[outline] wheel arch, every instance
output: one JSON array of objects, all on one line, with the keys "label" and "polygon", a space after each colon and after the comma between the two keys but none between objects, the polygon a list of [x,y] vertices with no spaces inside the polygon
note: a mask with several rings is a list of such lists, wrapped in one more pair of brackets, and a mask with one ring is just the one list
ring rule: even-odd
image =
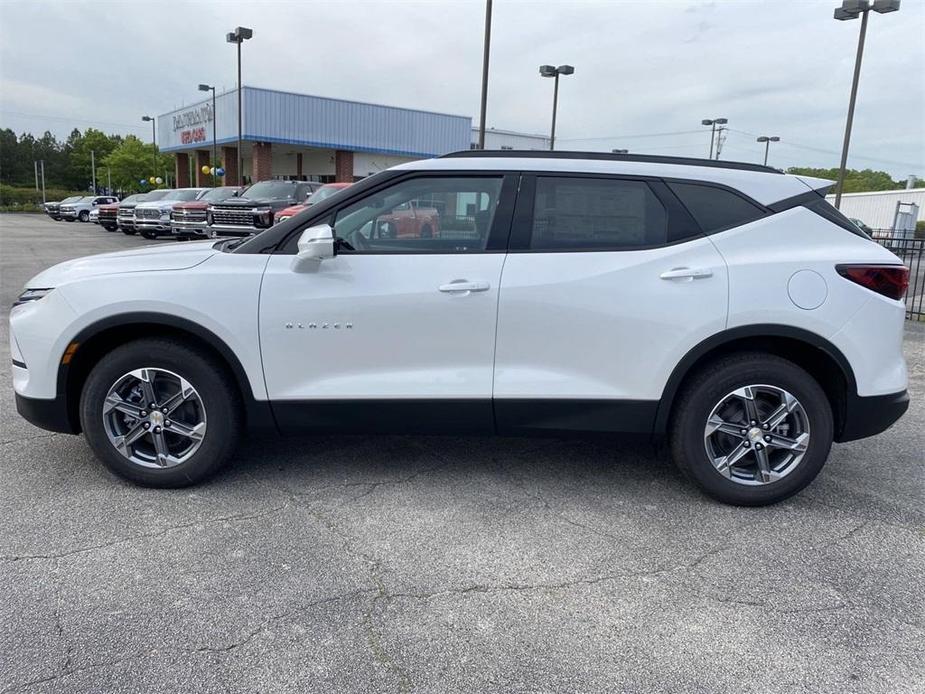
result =
[{"label": "wheel arch", "polygon": [[693,348],[681,359],[672,372],[662,393],[657,411],[654,432],[659,435],[666,433],[676,398],[687,379],[713,360],[732,353],[748,351],[762,351],[788,359],[810,372],[824,390],[831,405],[835,424],[835,439],[839,440],[846,421],[846,406],[849,395],[857,392],[855,376],[850,364],[840,350],[828,340],[815,333],[791,326],[772,324],[758,324],[729,329],[704,340]]},{"label": "wheel arch", "polygon": [[179,338],[198,346],[226,366],[233,378],[244,404],[246,421],[252,428],[276,430],[276,425],[268,402],[256,400],[243,366],[231,348],[213,332],[192,321],[172,315],[153,312],[133,312],[104,318],[84,328],[69,343],[78,345],[71,359],[61,358],[57,376],[57,392],[64,397],[68,421],[74,433],[80,433],[79,412],[80,393],[89,373],[100,357],[118,346],[139,338],[168,336]]}]

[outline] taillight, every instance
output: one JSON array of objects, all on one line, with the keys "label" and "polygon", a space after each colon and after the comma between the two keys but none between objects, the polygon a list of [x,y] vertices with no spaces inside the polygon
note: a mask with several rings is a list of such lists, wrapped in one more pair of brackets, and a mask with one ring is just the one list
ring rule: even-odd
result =
[{"label": "taillight", "polygon": [[899,300],[903,298],[908,288],[909,282],[909,269],[903,265],[885,265],[844,264],[836,266],[836,271],[843,277],[877,293],[895,300]]}]

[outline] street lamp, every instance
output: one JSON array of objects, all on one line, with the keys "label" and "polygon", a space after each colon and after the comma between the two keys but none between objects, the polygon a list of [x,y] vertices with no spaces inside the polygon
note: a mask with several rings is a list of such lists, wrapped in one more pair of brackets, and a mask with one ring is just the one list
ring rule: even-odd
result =
[{"label": "street lamp", "polygon": [[570,75],[574,73],[574,67],[569,65],[561,65],[557,67],[550,65],[543,65],[539,67],[539,72],[542,77],[555,77],[551,132],[550,141],[550,151],[554,150],[556,124],[557,104],[559,77],[561,75]]},{"label": "street lamp", "polygon": [[207,92],[211,90],[212,96],[212,129],[213,133],[212,152],[212,183],[214,188],[216,183],[216,177],[215,170],[218,166],[217,160],[216,139],[216,95],[215,86],[211,86],[206,84],[198,84],[199,91]]},{"label": "street lamp", "polygon": [[711,126],[711,138],[709,154],[709,159],[713,159],[714,140],[716,131],[716,125],[725,125],[729,120],[725,118],[717,118],[715,119],[704,119],[700,122],[705,126]]},{"label": "street lamp", "polygon": [[146,122],[150,121],[152,125],[152,136],[154,153],[153,160],[153,164],[152,173],[156,172],[157,168],[157,156],[156,133],[156,118],[146,115],[142,116],[142,121]]},{"label": "street lamp", "polygon": [[780,138],[777,136],[761,136],[757,138],[757,142],[761,143],[765,143],[764,165],[767,165],[769,146],[770,142],[779,142]]},{"label": "street lamp", "polygon": [[242,186],[243,180],[243,162],[242,139],[242,106],[241,63],[241,46],[244,41],[253,38],[253,29],[242,27],[237,27],[235,31],[226,34],[226,42],[237,44],[237,70],[238,124],[237,154],[238,162],[238,179],[237,184]]},{"label": "street lamp", "polygon": [[845,131],[841,160],[836,188],[835,207],[839,209],[841,200],[846,168],[850,137],[857,95],[859,77],[869,13],[871,9],[879,13],[887,13],[899,10],[901,0],[874,0],[872,4],[867,0],[843,0],[841,7],[834,9],[834,18],[841,21],[852,20],[861,15],[861,24]]}]

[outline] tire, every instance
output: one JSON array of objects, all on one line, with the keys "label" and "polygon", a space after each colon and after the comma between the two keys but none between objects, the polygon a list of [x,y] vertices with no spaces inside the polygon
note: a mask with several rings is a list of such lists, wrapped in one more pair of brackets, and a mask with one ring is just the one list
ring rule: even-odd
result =
[{"label": "tire", "polygon": [[73,223],[75,220],[72,218],[63,218],[64,220],[65,221],[69,223]]},{"label": "tire", "polygon": [[[91,371],[82,390],[79,409],[81,426],[91,449],[110,471],[142,486],[172,488],[192,485],[210,476],[225,464],[235,448],[243,423],[243,409],[237,389],[226,367],[208,354],[180,340],[165,338],[150,338],[127,343],[104,355]],[[145,408],[146,417],[132,417],[112,408],[109,415],[104,413],[104,404],[113,387],[138,387],[133,399],[132,391],[122,391],[122,406],[139,408],[145,406],[142,381],[129,375],[143,371],[152,378],[157,408]],[[194,390],[179,407],[164,414],[157,409],[169,402],[170,396],[180,390],[180,377]],[[133,457],[118,451],[110,436],[134,432],[140,432],[137,442],[128,450]],[[169,452],[166,466],[158,465],[155,430],[159,427],[160,438]],[[200,440],[176,433],[178,426],[199,429]],[[140,428],[145,422],[149,426],[146,432]]]},{"label": "tire", "polygon": [[117,230],[117,226],[107,225],[103,225],[103,228],[108,232],[114,232]]},{"label": "tire", "polygon": [[135,229],[121,228],[121,230],[124,234],[129,235],[133,235],[137,234]]},{"label": "tire", "polygon": [[[831,404],[818,382],[804,370],[790,361],[764,353],[743,353],[722,358],[705,366],[686,383],[675,402],[669,427],[669,446],[672,459],[682,472],[708,495],[723,503],[745,506],[762,506],[782,501],[805,488],[821,470],[828,456],[834,436],[834,428]],[[764,428],[768,414],[787,400],[788,404],[786,417],[779,426]],[[745,420],[750,401],[757,409],[756,420]],[[761,452],[771,466],[762,474],[759,464]],[[738,463],[725,468],[725,461],[742,454]],[[723,426],[709,433],[722,420]]]},{"label": "tire", "polygon": [[158,238],[158,236],[156,233],[149,231],[143,231],[139,234],[146,239],[150,240],[154,240]]},{"label": "tire", "polygon": [[79,212],[78,217],[79,221],[83,223],[87,223],[89,220],[89,212],[87,211],[83,211]]}]

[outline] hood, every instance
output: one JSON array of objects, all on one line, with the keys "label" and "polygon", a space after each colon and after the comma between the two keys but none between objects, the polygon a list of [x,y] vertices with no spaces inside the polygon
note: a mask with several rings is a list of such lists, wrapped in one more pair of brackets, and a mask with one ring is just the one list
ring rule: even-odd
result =
[{"label": "hood", "polygon": [[174,209],[201,210],[206,210],[210,203],[199,200],[200,201],[195,201],[179,202],[174,205]]},{"label": "hood", "polygon": [[149,209],[170,210],[178,201],[161,200],[156,201],[138,203],[135,207],[137,209]]},{"label": "hood", "polygon": [[285,208],[281,210],[277,213],[277,216],[288,215],[293,216],[307,209],[308,205],[304,204],[296,204]]},{"label": "hood", "polygon": [[273,204],[293,204],[294,200],[287,198],[231,198],[223,201],[219,203],[215,203],[215,206],[249,208]]},{"label": "hood", "polygon": [[219,251],[213,249],[214,241],[207,241],[148,246],[131,250],[89,256],[60,263],[38,274],[27,283],[27,287],[53,288],[72,281],[94,276],[132,272],[181,270],[198,265]]}]

